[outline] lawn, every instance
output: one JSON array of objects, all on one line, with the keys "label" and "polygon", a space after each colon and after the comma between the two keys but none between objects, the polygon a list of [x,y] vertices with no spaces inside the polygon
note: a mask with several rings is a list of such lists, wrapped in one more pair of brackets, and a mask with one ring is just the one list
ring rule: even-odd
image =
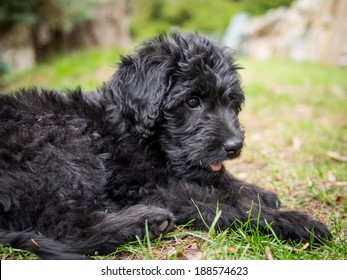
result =
[{"label": "lawn", "polygon": [[[241,58],[238,63],[244,67],[240,72],[246,94],[246,103],[240,117],[246,129],[246,146],[240,159],[224,163],[230,172],[245,180],[275,191],[279,196],[285,209],[294,209],[306,212],[328,225],[333,235],[333,240],[323,245],[289,244],[272,237],[263,235],[255,229],[250,229],[247,223],[221,232],[212,226],[204,232],[190,230],[189,225],[177,227],[172,233],[152,241],[146,238],[119,247],[112,255],[96,259],[295,259],[347,259],[347,161],[347,70],[315,64],[283,61],[257,61]],[[10,92],[19,87],[36,86],[60,89],[80,86],[86,90],[92,90],[108,79],[114,70],[114,66],[121,52],[112,50],[105,51],[91,50],[53,58],[25,73],[5,76],[0,83],[3,92]],[[6,248],[0,250],[0,259],[29,259],[36,258],[32,254],[14,249]]]}]

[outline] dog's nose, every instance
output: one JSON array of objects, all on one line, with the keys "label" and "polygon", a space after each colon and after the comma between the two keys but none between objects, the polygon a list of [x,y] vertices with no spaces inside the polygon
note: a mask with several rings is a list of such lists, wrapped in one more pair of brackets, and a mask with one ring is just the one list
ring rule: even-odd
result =
[{"label": "dog's nose", "polygon": [[227,141],[223,144],[223,146],[224,150],[229,154],[236,154],[242,149],[243,145],[243,141],[239,139],[231,139]]}]

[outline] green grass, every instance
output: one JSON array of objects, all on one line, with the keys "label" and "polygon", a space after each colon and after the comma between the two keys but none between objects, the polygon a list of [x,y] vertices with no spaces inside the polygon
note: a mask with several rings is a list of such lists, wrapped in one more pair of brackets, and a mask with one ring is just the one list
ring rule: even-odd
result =
[{"label": "green grass", "polygon": [[8,92],[13,91],[21,87],[37,86],[37,87],[58,89],[73,88],[80,86],[85,90],[94,90],[110,77],[115,70],[117,62],[122,51],[114,49],[110,49],[102,50],[94,49],[90,50],[79,51],[68,55],[56,55],[48,60],[40,63],[31,70],[18,74],[14,74],[6,75],[0,83],[4,91]]},{"label": "green grass", "polygon": [[[261,234],[257,229],[251,229],[245,224],[220,232],[211,227],[204,232],[190,230],[189,225],[177,227],[173,232],[150,242],[147,238],[119,246],[112,255],[94,257],[98,259],[266,259],[296,259],[300,260],[319,259],[347,259],[346,239],[347,227],[347,163],[330,157],[330,151],[342,156],[347,156],[347,78],[346,69],[325,66],[316,64],[281,61],[256,61],[242,58],[238,63],[246,68],[240,71],[247,97],[246,104],[240,118],[246,129],[246,146],[240,159],[226,163],[226,167],[235,175],[245,180],[275,191],[279,196],[285,209],[294,209],[306,212],[328,225],[333,235],[333,240],[324,245],[308,246],[302,243],[294,245],[288,244],[273,237]],[[108,78],[114,70],[113,66],[119,55],[115,50],[92,50],[65,56],[58,56],[25,73],[5,77],[2,82],[3,91],[7,92],[22,86],[38,86],[54,88],[74,87],[81,85],[84,90],[92,90]],[[2,248],[0,252],[0,259],[31,259],[36,257],[29,253],[9,248]]]},{"label": "green grass", "polygon": [[[335,224],[331,229],[332,233],[338,237],[334,241],[330,241],[323,245],[310,245],[306,243],[289,244],[272,236],[263,234],[256,228],[250,227],[250,221],[243,223],[236,223],[233,227],[223,231],[214,230],[214,227],[207,228],[205,232],[195,231],[186,226],[177,227],[175,231],[151,241],[146,237],[142,240],[138,239],[137,241],[128,243],[117,248],[115,252],[107,256],[97,257],[93,259],[142,259],[153,260],[157,259],[168,260],[186,259],[231,260],[259,260],[267,259],[290,260],[311,260],[320,259],[324,260],[335,259],[342,259],[346,258],[347,250],[345,239],[341,237],[341,224]],[[266,252],[270,249],[270,253]]]}]

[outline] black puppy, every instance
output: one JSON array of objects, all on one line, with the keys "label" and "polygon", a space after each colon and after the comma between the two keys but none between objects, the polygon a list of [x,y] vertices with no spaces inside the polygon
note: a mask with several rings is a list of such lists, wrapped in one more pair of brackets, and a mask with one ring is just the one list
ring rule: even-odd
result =
[{"label": "black puppy", "polygon": [[229,51],[202,36],[191,33],[183,35],[175,32],[169,36],[161,36],[142,44],[133,55],[122,58],[117,71],[98,93],[83,93],[79,90],[68,92],[64,95],[53,91],[23,90],[13,96],[1,95],[0,100],[0,238],[1,244],[29,250],[46,259],[63,259],[80,258],[84,255],[103,254],[111,252],[120,244],[144,236],[146,222],[151,238],[166,233],[176,224],[184,224],[194,219],[194,228],[205,229],[204,222],[210,224],[215,220],[217,204],[222,212],[217,225],[221,229],[225,229],[236,221],[244,222],[250,219],[255,226],[267,233],[274,232],[278,237],[293,241],[331,238],[330,234],[325,225],[310,218],[304,214],[292,211],[278,211],[279,202],[275,194],[238,180],[225,171],[222,161],[239,157],[243,145],[244,137],[238,118],[244,98],[235,64]]}]

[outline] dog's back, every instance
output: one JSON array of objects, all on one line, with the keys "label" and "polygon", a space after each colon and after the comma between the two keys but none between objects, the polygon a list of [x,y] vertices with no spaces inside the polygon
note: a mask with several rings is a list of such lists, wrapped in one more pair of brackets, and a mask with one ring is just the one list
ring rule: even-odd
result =
[{"label": "dog's back", "polygon": [[[72,217],[67,217],[66,208],[80,209],[76,212],[82,213],[93,210],[93,206],[105,181],[103,162],[93,153],[93,145],[92,132],[94,128],[93,113],[96,119],[101,119],[100,113],[97,106],[84,101],[82,94],[79,90],[69,93],[65,96],[57,92],[32,89],[20,92],[12,96],[0,95],[0,243],[4,245],[9,244],[13,246],[32,251],[44,258],[78,258],[68,246],[58,241],[52,240],[64,235],[64,220],[74,219],[76,214],[70,213]],[[38,235],[32,231],[37,227],[44,229],[49,238]],[[59,232],[49,228],[52,224],[61,228]]]}]

